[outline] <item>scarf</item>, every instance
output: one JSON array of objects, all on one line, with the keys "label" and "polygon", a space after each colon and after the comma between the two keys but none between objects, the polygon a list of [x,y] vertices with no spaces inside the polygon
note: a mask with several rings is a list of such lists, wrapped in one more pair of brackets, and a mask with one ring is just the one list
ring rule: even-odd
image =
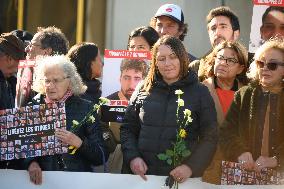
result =
[{"label": "scarf", "polygon": [[45,101],[47,104],[52,103],[59,102],[60,103],[64,103],[69,97],[73,95],[72,91],[69,89],[68,89],[64,96],[59,100],[57,101],[49,99],[46,95]]}]

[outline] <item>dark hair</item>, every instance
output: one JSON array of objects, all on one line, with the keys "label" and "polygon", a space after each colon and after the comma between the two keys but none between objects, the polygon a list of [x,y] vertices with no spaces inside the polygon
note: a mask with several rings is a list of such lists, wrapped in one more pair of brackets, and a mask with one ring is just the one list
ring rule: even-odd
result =
[{"label": "dark hair", "polygon": [[33,37],[33,33],[32,35],[30,32],[23,30],[14,30],[10,32],[17,37],[25,43],[31,41]]},{"label": "dark hair", "polygon": [[178,58],[180,62],[180,68],[179,79],[184,78],[188,73],[188,67],[189,63],[188,54],[181,40],[175,37],[168,35],[164,35],[157,41],[153,47],[152,52],[152,58],[148,75],[145,79],[145,83],[143,89],[149,92],[153,85],[155,76],[162,77],[157,67],[157,57],[158,49],[161,45],[165,45],[169,47]]},{"label": "dark hair", "polygon": [[267,8],[262,16],[262,24],[263,24],[266,18],[269,13],[269,12],[274,11],[278,11],[284,13],[284,7],[279,7],[281,6],[277,7],[279,6],[271,6]]},{"label": "dark hair", "polygon": [[81,76],[84,81],[87,81],[92,79],[92,73],[91,66],[92,62],[98,55],[98,47],[97,45],[93,43],[88,43],[84,42],[75,45],[70,48],[67,55],[70,59],[70,61],[74,63],[80,76]]},{"label": "dark hair", "polygon": [[210,11],[206,18],[207,24],[209,24],[213,18],[217,17],[218,16],[224,16],[229,18],[232,26],[233,31],[240,30],[239,20],[236,14],[228,7],[224,6],[222,6],[215,8],[210,10]]},{"label": "dark hair", "polygon": [[69,43],[65,35],[60,29],[53,26],[50,26],[46,28],[38,27],[38,29],[37,33],[39,33],[39,37],[41,44],[41,48],[45,49],[47,48],[51,48],[52,50],[51,55],[59,54],[59,55],[63,54],[63,55],[67,54],[69,47]]},{"label": "dark hair", "polygon": [[144,60],[140,59],[123,59],[121,63],[120,68],[121,73],[125,70],[135,69],[133,70],[137,71],[142,72],[142,77],[145,78],[147,74],[148,68],[147,64]]},{"label": "dark hair", "polygon": [[129,48],[129,44],[131,40],[135,37],[140,37],[140,36],[144,38],[147,42],[149,45],[151,49],[155,43],[159,38],[159,36],[155,29],[149,26],[141,26],[143,27],[139,27],[131,31],[131,33],[129,35],[127,47],[128,50]]},{"label": "dark hair", "polygon": [[[175,21],[175,20],[170,17],[167,17],[173,20],[174,21],[179,24],[179,31],[182,31],[182,33],[179,37],[179,38],[182,42],[187,34],[188,30],[188,24],[180,22]],[[157,19],[156,17],[152,17],[150,22],[150,26],[153,28],[157,27],[156,26]]]}]

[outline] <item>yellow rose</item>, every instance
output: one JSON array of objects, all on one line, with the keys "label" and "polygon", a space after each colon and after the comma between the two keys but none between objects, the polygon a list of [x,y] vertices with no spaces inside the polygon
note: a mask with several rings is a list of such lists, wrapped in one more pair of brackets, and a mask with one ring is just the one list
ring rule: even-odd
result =
[{"label": "yellow rose", "polygon": [[187,133],[186,133],[185,129],[180,129],[179,134],[179,135],[181,138],[185,138]]}]

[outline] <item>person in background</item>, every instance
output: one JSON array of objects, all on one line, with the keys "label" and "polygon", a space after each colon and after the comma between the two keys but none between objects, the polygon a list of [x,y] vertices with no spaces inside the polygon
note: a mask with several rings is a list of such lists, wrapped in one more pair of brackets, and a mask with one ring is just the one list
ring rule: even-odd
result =
[{"label": "person in background", "polygon": [[[248,53],[244,46],[238,42],[223,41],[216,46],[210,54],[210,59],[208,56],[208,68],[204,71],[207,79],[202,82],[207,86],[214,101],[217,114],[218,127],[221,125],[233,100],[234,94],[237,90],[247,83],[246,72],[248,57],[247,59]],[[221,152],[218,148],[211,164],[205,172],[203,176],[203,181],[212,183],[216,184],[220,184],[220,175],[221,163],[223,159]]]},{"label": "person in background", "polygon": [[[123,155],[123,166],[122,173],[139,175],[146,180],[146,174],[153,175],[172,175],[175,180],[179,182],[184,182],[190,177],[198,177],[202,176],[203,172],[209,164],[215,152],[217,143],[217,128],[216,113],[213,100],[207,88],[199,83],[195,73],[192,71],[188,70],[189,58],[181,40],[173,36],[165,35],[160,38],[154,46],[152,50],[152,60],[149,72],[144,82],[141,82],[132,96],[126,111],[123,123],[121,127],[121,143]],[[174,142],[176,137],[176,131],[179,127],[176,122],[177,100],[175,92],[178,88],[184,92],[184,106],[190,108],[193,121],[189,124],[190,134],[185,137],[186,145],[192,153],[182,164],[174,168],[165,162],[158,159],[157,155],[172,147],[172,142]]]},{"label": "person in background", "polygon": [[203,67],[208,67],[207,62],[207,58],[210,57],[210,54],[215,46],[217,46],[220,42],[225,41],[230,41],[235,42],[233,41],[239,40],[238,39],[240,35],[240,27],[239,20],[237,16],[230,8],[225,6],[221,6],[213,9],[209,12],[206,18],[207,25],[207,29],[211,46],[212,47],[210,51],[205,54],[200,60],[197,60],[191,63],[189,67],[195,71],[198,75],[200,80],[202,81],[206,78],[201,78],[200,75],[206,75],[201,71],[205,71]]},{"label": "person in background", "polygon": [[255,53],[254,60],[251,64],[247,75],[251,80],[250,84],[242,88],[235,93],[234,99],[220,130],[220,145],[226,159],[230,161],[240,161],[246,169],[259,171],[264,168],[273,168],[283,173],[284,149],[284,139],[283,135],[284,131],[284,92],[283,88],[284,68],[284,44],[283,39],[274,38],[263,44]]},{"label": "person in background", "polygon": [[[17,80],[15,76],[19,62],[20,60],[25,58],[25,47],[23,42],[11,33],[2,33],[0,36],[0,108],[1,110],[15,107],[16,85]],[[21,160],[12,160],[10,161],[0,161],[0,168],[3,169],[9,168],[10,169],[23,169]]]},{"label": "person in background", "polygon": [[74,45],[70,49],[67,55],[70,59],[70,61],[74,63],[80,76],[82,77],[83,81],[87,86],[88,87],[86,91],[81,97],[88,100],[93,102],[95,104],[99,102],[99,98],[101,97],[101,83],[99,79],[97,79],[101,77],[102,73],[103,64],[101,59],[100,52],[97,45],[93,43],[85,42]]},{"label": "person in background", "polygon": [[157,32],[152,27],[148,26],[144,26],[136,28],[134,30],[133,29],[129,35],[127,46],[127,50],[134,51],[150,51],[153,46],[155,43],[159,38],[159,36]]},{"label": "person in background", "polygon": [[[33,37],[29,45],[25,48],[26,54],[26,60],[35,60],[42,57],[50,55],[61,54],[65,55],[68,51],[69,43],[64,34],[60,29],[53,26],[44,28],[38,27],[37,33]],[[19,80],[16,99],[16,107],[25,106],[31,99],[35,94],[31,89],[33,77],[33,71],[34,71],[33,67],[24,67],[18,75],[22,78]]]},{"label": "person in background", "polygon": [[[184,23],[184,15],[182,10],[178,5],[172,4],[163,4],[157,11],[154,17],[151,18],[150,25],[153,28],[157,31],[160,37],[164,35],[170,35],[178,38],[182,41],[183,41],[188,31],[188,24]],[[190,62],[196,60],[196,57],[188,53],[188,55]]]},{"label": "person in background", "polygon": [[68,58],[63,55],[56,55],[54,56],[46,56],[45,58],[41,59],[35,73],[37,77],[34,82],[33,89],[40,94],[34,97],[30,105],[41,104],[46,104],[60,102],[65,103],[66,115],[66,129],[56,129],[55,136],[62,142],[70,146],[73,146],[77,148],[76,154],[58,154],[51,156],[46,156],[31,158],[27,163],[28,170],[31,182],[38,184],[42,184],[42,171],[65,171],[88,172],[92,172],[92,165],[100,165],[107,160],[108,154],[105,148],[98,119],[93,124],[86,123],[72,132],[70,131],[72,126],[72,119],[80,122],[93,107],[91,102],[78,97],[85,92],[87,87],[83,84],[80,75],[78,74],[74,65]]}]

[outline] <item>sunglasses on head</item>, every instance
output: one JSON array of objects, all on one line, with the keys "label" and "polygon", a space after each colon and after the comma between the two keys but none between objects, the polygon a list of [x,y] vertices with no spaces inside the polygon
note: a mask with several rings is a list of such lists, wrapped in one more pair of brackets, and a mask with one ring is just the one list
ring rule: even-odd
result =
[{"label": "sunglasses on head", "polygon": [[255,60],[257,61],[255,61],[259,68],[264,68],[264,66],[265,64],[268,69],[273,71],[277,69],[279,65],[280,66],[284,66],[284,63],[282,62],[269,62],[265,63],[264,61]]}]

